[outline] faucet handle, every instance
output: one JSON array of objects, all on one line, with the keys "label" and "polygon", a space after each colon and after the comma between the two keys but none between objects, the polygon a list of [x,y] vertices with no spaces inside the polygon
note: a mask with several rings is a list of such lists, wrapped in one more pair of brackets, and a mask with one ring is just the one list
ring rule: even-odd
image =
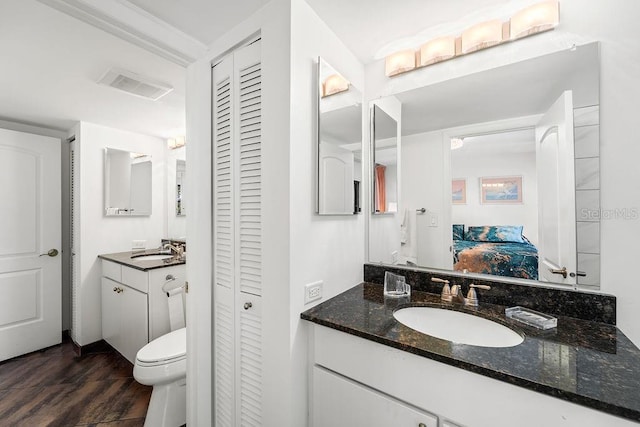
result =
[{"label": "faucet handle", "polygon": [[433,282],[442,283],[444,284],[442,289],[441,296],[441,300],[444,301],[451,302],[452,300],[452,295],[448,280],[440,279],[441,278],[432,277],[431,280]]},{"label": "faucet handle", "polygon": [[476,285],[472,283],[471,285],[470,283],[469,290],[467,296],[467,305],[474,306],[478,306],[478,300],[477,295],[475,289],[476,288],[487,290],[491,290],[491,287],[487,285]]}]

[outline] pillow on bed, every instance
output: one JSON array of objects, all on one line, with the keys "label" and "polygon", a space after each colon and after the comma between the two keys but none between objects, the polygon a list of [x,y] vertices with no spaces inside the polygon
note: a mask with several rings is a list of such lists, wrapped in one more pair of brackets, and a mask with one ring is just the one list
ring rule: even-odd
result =
[{"label": "pillow on bed", "polygon": [[465,225],[463,224],[453,224],[452,227],[452,232],[453,240],[464,240],[464,236],[465,230],[464,231]]},{"label": "pillow on bed", "polygon": [[470,241],[487,242],[503,242],[526,243],[526,240],[524,239],[522,234],[523,226],[470,226],[465,235],[466,240]]}]

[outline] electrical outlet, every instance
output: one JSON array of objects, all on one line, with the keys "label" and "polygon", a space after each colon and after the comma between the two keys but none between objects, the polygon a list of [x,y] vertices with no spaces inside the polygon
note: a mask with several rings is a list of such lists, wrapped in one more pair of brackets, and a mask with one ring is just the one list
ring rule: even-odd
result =
[{"label": "electrical outlet", "polygon": [[392,260],[392,264],[397,264],[398,262],[398,251],[393,251],[391,254]]},{"label": "electrical outlet", "polygon": [[322,299],[322,291],[323,281],[318,281],[305,285],[304,303],[306,304],[315,300]]},{"label": "electrical outlet", "polygon": [[132,249],[136,250],[137,249],[145,249],[146,247],[146,240],[133,240],[132,243]]}]

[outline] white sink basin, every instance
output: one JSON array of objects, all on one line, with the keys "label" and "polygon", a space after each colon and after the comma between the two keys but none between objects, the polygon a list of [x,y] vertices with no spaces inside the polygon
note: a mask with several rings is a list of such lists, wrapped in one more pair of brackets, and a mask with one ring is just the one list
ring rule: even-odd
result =
[{"label": "white sink basin", "polygon": [[485,347],[513,347],[525,341],[521,335],[509,328],[493,321],[470,314],[444,309],[432,307],[409,307],[395,311],[393,315],[399,322],[412,329],[431,336],[457,343]]},{"label": "white sink basin", "polygon": [[155,255],[147,255],[132,257],[132,259],[142,261],[162,260],[170,258],[174,257],[172,256],[174,255],[162,254],[157,254]]}]

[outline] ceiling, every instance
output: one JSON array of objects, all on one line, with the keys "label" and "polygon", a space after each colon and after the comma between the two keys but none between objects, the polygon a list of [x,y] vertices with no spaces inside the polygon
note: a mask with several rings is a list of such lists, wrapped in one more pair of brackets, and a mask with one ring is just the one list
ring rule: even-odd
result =
[{"label": "ceiling", "polygon": [[[0,5],[0,52],[2,56],[0,103],[0,119],[42,126],[65,131],[71,129],[79,120],[165,138],[185,133],[185,72],[184,68],[97,28],[80,21],[34,0],[1,0]],[[113,65],[169,84],[175,88],[172,92],[156,101],[136,97],[95,83]]]},{"label": "ceiling", "polygon": [[214,0],[127,0],[130,2],[208,46],[217,39],[269,1],[270,0],[238,0],[234,1]]},{"label": "ceiling", "polygon": [[507,154],[532,154],[535,158],[535,132],[533,128],[529,128],[481,135],[464,137],[463,139],[464,143],[462,147],[451,151],[451,158],[454,162],[457,158],[466,159],[472,158],[477,159],[484,157],[487,158],[500,158],[500,156]]},{"label": "ceiling", "polygon": [[[185,66],[205,51],[207,45],[239,23],[270,0],[245,0],[233,2],[216,0],[1,0],[0,5],[0,49],[3,65],[0,70],[3,89],[0,93],[0,119],[38,125],[66,131],[80,120],[165,138],[185,133]],[[399,2],[384,0],[305,0],[365,65],[386,52],[432,35],[455,32],[488,16],[493,17],[536,0],[403,0]],[[135,97],[95,83],[112,65],[173,86],[174,91],[155,102]],[[147,40],[143,31],[148,31],[151,37]]]}]

